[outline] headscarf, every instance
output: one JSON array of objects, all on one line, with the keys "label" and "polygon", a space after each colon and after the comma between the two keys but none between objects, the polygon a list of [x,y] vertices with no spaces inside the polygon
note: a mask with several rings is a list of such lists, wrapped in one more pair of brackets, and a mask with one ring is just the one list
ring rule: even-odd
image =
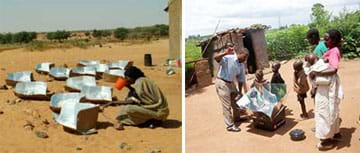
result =
[{"label": "headscarf", "polygon": [[145,77],[144,73],[138,68],[134,66],[129,67],[125,72],[124,75],[134,80],[135,82],[138,78],[142,77]]}]

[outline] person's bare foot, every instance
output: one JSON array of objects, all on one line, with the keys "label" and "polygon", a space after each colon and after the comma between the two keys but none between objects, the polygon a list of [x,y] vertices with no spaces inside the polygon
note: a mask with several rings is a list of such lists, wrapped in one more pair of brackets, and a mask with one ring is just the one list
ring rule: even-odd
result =
[{"label": "person's bare foot", "polygon": [[119,130],[124,130],[124,127],[122,123],[116,123],[114,126],[115,129],[121,131]]},{"label": "person's bare foot", "polygon": [[306,115],[302,114],[300,114],[300,116],[301,120],[305,120],[309,118],[307,114]]}]

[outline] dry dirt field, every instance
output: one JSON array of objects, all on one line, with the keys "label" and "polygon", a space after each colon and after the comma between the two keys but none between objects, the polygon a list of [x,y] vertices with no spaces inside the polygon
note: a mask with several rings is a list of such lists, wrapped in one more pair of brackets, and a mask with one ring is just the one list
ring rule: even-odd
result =
[{"label": "dry dirt field", "polygon": [[[315,133],[310,130],[314,127],[314,122],[313,118],[314,114],[313,110],[314,108],[312,99],[308,98],[306,100],[307,109],[311,117],[310,119],[301,121],[299,115],[301,111],[300,105],[296,100],[296,95],[292,89],[292,82],[293,72],[292,67],[293,59],[282,66],[280,72],[287,83],[287,87],[288,93],[284,102],[287,107],[286,124],[273,132],[269,132],[253,128],[250,121],[244,122],[240,124],[241,132],[237,133],[230,133],[225,130],[224,119],[222,114],[221,103],[217,96],[214,85],[209,86],[191,93],[186,99],[186,153],[197,153],[201,152],[212,153],[240,152],[245,153],[311,153],[318,152],[315,146],[318,141],[315,137]],[[341,131],[343,138],[342,142],[339,142],[335,148],[325,152],[334,153],[360,153],[360,125],[359,121],[360,111],[360,105],[359,101],[360,97],[360,83],[358,79],[360,76],[360,60],[346,61],[342,60],[339,72],[345,95],[340,106],[341,116],[342,120]],[[306,140],[296,142],[291,140],[289,134],[291,130],[296,128],[305,130]],[[264,75],[267,79],[271,79],[271,74]],[[248,85],[253,81],[248,80]]]},{"label": "dry dirt field", "polygon": [[[140,67],[150,79],[151,78],[160,87],[167,97],[169,103],[170,113],[168,120],[160,127],[154,129],[133,127],[126,126],[124,131],[116,131],[112,126],[111,120],[101,114],[99,114],[97,128],[98,133],[91,135],[81,135],[65,132],[62,126],[55,123],[52,117],[48,101],[24,101],[14,104],[8,104],[7,101],[17,99],[12,90],[0,90],[0,111],[4,111],[0,116],[0,152],[5,153],[47,153],[51,152],[56,153],[62,153],[85,152],[89,153],[114,152],[140,152],[138,153],[157,151],[172,153],[181,152],[181,130],[182,126],[181,111],[181,68],[175,68],[176,74],[168,76],[166,72],[167,67],[163,66],[168,55],[168,40],[159,40],[151,43],[134,45],[114,44],[106,44],[103,48],[94,47],[83,49],[74,48],[70,49],[54,49],[43,51],[36,51],[32,52],[21,49],[12,50],[0,52],[0,85],[5,84],[7,73],[12,72],[28,70],[33,70],[35,80],[47,81],[47,77],[35,73],[34,68],[36,64],[43,62],[52,62],[59,66],[66,64],[70,67],[74,67],[81,60],[103,60],[107,61],[126,60],[133,60],[135,65]],[[48,83],[50,91],[59,92],[64,92],[64,81],[53,81]],[[105,108],[105,114],[111,119],[115,118],[121,106]],[[144,53],[152,53],[153,63],[157,66],[149,67],[144,67]],[[34,132],[38,130],[45,131],[50,137],[46,139],[38,138]],[[23,127],[27,120],[36,126],[33,131],[28,130]],[[121,99],[127,92],[127,88],[120,91],[114,90],[114,94]],[[113,84],[100,80],[97,84],[102,85],[113,86]],[[41,122],[45,120],[50,121],[48,125]]]}]

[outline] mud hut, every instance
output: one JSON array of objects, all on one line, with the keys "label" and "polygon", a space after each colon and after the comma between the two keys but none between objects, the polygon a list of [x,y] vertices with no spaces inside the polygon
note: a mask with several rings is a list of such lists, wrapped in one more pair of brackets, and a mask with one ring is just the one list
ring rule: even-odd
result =
[{"label": "mud hut", "polygon": [[244,28],[238,28],[232,29],[217,33],[216,35],[209,38],[200,42],[198,46],[201,47],[202,53],[202,57],[208,59],[209,66],[212,76],[214,76],[214,70],[217,70],[218,65],[216,61],[214,61],[213,57],[215,52],[222,51],[225,47],[226,43],[230,42],[234,44],[235,51],[238,51],[245,47],[249,52],[249,57],[247,61],[247,72],[251,74],[254,73],[258,69],[263,69],[269,66],[269,62],[268,54],[266,48],[265,35],[265,31],[268,27],[264,25],[257,24],[250,27]]}]

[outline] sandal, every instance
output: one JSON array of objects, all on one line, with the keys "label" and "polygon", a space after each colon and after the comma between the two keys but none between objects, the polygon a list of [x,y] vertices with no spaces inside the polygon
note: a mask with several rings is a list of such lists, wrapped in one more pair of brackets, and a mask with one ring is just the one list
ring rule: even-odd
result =
[{"label": "sandal", "polygon": [[124,127],[122,123],[116,123],[115,125],[114,123],[114,127],[116,130],[120,130],[118,131],[124,130]]},{"label": "sandal", "polygon": [[318,149],[318,150],[322,151],[329,150],[333,148],[334,148],[334,144],[332,143],[328,140],[324,141],[322,141],[317,144],[316,146]]},{"label": "sandal", "polygon": [[228,126],[227,131],[232,132],[240,132],[241,130],[241,129],[237,127],[234,125],[229,127]]},{"label": "sandal", "polygon": [[338,133],[336,133],[333,137],[334,140],[340,141],[342,138],[342,136],[340,132]]}]

